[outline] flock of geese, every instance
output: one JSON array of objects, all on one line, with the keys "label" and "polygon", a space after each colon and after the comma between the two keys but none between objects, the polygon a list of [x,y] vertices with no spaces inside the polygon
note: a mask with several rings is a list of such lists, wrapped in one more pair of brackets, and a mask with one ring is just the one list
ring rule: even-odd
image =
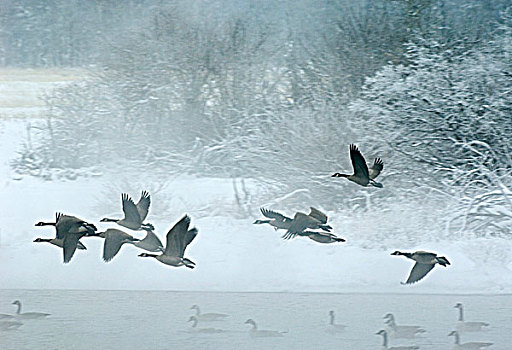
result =
[{"label": "flock of geese", "polygon": [[[62,248],[64,263],[68,263],[72,258],[76,250],[85,250],[86,246],[79,240],[85,237],[99,237],[104,239],[103,252],[103,260],[108,263],[116,256],[124,244],[130,244],[143,250],[160,254],[140,253],[138,257],[151,257],[164,264],[176,267],[183,266],[193,269],[196,264],[191,260],[184,257],[185,250],[198,234],[198,230],[190,225],[190,217],[186,214],[167,232],[165,249],[158,237],[154,232],[154,225],[144,222],[147,218],[151,201],[150,195],[147,191],[143,191],[137,205],[127,193],[121,193],[121,200],[124,217],[120,219],[104,218],[99,222],[111,222],[128,229],[138,231],[142,230],[146,231],[146,236],[142,239],[137,238],[119,229],[110,228],[103,232],[98,232],[95,225],[74,216],[57,213],[54,222],[38,222],[35,226],[54,226],[56,230],[55,238],[36,238],[33,242],[47,242]],[[346,242],[343,238],[337,236],[331,232],[332,228],[327,222],[328,218],[326,214],[315,208],[310,207],[310,213],[296,212],[292,218],[273,210],[262,208],[260,210],[265,219],[256,220],[253,224],[268,224],[276,230],[285,230],[282,239],[289,240],[298,237],[304,237],[323,244]],[[352,144],[349,148],[353,170],[353,174],[334,173],[332,177],[342,177],[362,186],[372,186],[382,189],[383,185],[375,181],[385,166],[381,158],[376,158],[370,168],[356,145]],[[445,267],[450,264],[448,259],[435,253],[423,251],[409,252],[394,251],[391,255],[401,255],[416,262],[404,284],[411,284],[420,281],[437,265]]]},{"label": "flock of geese", "polygon": [[[414,345],[410,346],[401,346],[389,347],[390,339],[415,339],[427,332],[422,326],[398,325],[393,314],[389,313],[384,316],[385,329],[380,330],[376,334],[382,336],[382,350],[419,350],[419,346]],[[489,348],[493,343],[485,342],[472,342],[460,343],[460,333],[485,331],[489,326],[487,322],[464,321],[463,304],[457,303],[454,307],[458,309],[459,314],[455,329],[447,335],[454,337],[454,343],[452,349],[457,350],[479,350]],[[226,333],[228,330],[210,327],[198,327],[198,323],[206,323],[226,320],[230,315],[222,313],[201,313],[199,305],[193,305],[190,309],[195,310],[195,314],[187,320],[192,323],[188,332],[192,333],[207,334]],[[11,330],[16,329],[23,325],[21,321],[25,320],[42,319],[51,315],[47,313],[35,312],[21,312],[22,307],[20,300],[15,300],[12,304],[17,306],[17,310],[15,314],[0,314],[0,330]],[[280,331],[259,329],[256,323],[253,319],[248,319],[243,323],[250,325],[249,335],[256,338],[267,337],[282,337],[289,331]],[[335,313],[331,310],[329,313],[329,321],[325,329],[326,333],[335,334],[346,332],[347,325],[335,323]]]}]

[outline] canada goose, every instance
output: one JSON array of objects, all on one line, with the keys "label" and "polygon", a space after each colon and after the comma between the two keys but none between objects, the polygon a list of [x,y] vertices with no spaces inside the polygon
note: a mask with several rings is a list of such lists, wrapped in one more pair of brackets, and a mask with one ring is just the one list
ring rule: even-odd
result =
[{"label": "canada goose", "polygon": [[384,316],[385,322],[387,326],[387,331],[389,335],[395,338],[415,338],[416,335],[427,332],[419,326],[409,326],[397,325],[395,321],[394,314],[389,313]]},{"label": "canada goose", "polygon": [[190,316],[188,322],[193,322],[192,326],[192,330],[193,332],[202,333],[224,333],[225,331],[220,329],[212,328],[197,328],[198,320],[196,316]]},{"label": "canada goose", "polygon": [[460,337],[458,332],[456,331],[452,331],[452,332],[447,335],[450,336],[454,336],[455,340],[453,348],[455,350],[477,350],[486,348],[491,346],[494,343],[482,342],[471,342],[460,344]]},{"label": "canada goose", "polygon": [[261,214],[270,219],[266,220],[257,220],[252,224],[268,224],[274,227],[275,230],[282,229],[288,230],[291,224],[293,219],[285,216],[284,215],[274,211],[263,208],[260,208]]},{"label": "canada goose", "polygon": [[147,228],[144,228],[145,232],[146,230],[146,235],[144,239],[132,242],[131,243],[135,246],[144,250],[152,252],[160,251],[163,252],[164,250],[163,244],[160,240],[152,230]]},{"label": "canada goose", "polygon": [[373,180],[379,175],[383,168],[383,163],[380,158],[376,158],[371,168],[369,170],[364,158],[361,153],[358,149],[356,145],[352,144],[349,147],[351,160],[354,172],[352,175],[345,174],[339,173],[334,173],[331,177],[343,177],[364,187],[371,185],[382,189],[383,185]]},{"label": "canada goose", "polygon": [[393,255],[402,255],[417,262],[413,267],[406,282],[401,282],[401,284],[411,284],[419,281],[425,277],[434,267],[437,263],[445,267],[451,263],[444,257],[439,256],[435,253],[428,252],[424,251],[417,251],[413,253],[409,253],[405,252],[396,251],[390,254]]},{"label": "canada goose", "polygon": [[50,315],[51,314],[45,313],[35,312],[21,313],[21,303],[19,300],[15,300],[12,304],[17,306],[18,307],[15,315],[16,318],[29,319],[33,319],[46,317]]},{"label": "canada goose", "polygon": [[229,317],[229,315],[220,313],[209,313],[201,314],[200,309],[198,305],[194,305],[189,309],[194,309],[196,310],[196,314],[195,316],[198,320],[203,321],[213,321],[224,320],[225,318]]},{"label": "canada goose", "polygon": [[16,329],[23,325],[23,323],[16,321],[9,321],[1,320],[0,323],[0,330],[4,331]]},{"label": "canada goose", "polygon": [[101,222],[114,222],[120,225],[133,230],[141,230],[145,228],[149,229],[154,230],[153,225],[143,223],[147,216],[150,203],[150,194],[146,191],[142,191],[141,197],[138,203],[136,205],[132,198],[127,195],[129,194],[123,193],[121,194],[123,213],[124,211],[124,219],[118,219],[104,218],[99,221]]},{"label": "canada goose", "polygon": [[178,267],[181,266],[185,266],[192,269],[195,267],[195,263],[184,257],[184,251],[196,236],[198,232],[196,228],[188,229],[190,224],[190,217],[186,215],[175,224],[168,232],[166,237],[167,239],[166,246],[164,252],[160,255],[141,253],[138,257],[152,257],[165,264]]},{"label": "canada goose", "polygon": [[140,240],[120,230],[110,228],[105,231],[98,234],[98,236],[104,238],[103,259],[105,262],[109,262],[116,256],[120,249],[123,244],[128,243],[134,243]]},{"label": "canada goose", "polygon": [[66,215],[60,213],[56,213],[56,218],[55,222],[38,222],[35,226],[46,226],[48,225],[55,226],[56,230],[56,239],[62,239],[63,255],[64,263],[68,263],[71,259],[75,252],[79,243],[79,239],[85,236],[95,236],[97,228],[92,224],[85,221],[74,216]]},{"label": "canada goose", "polygon": [[377,335],[381,335],[383,338],[383,343],[381,349],[384,350],[416,350],[420,348],[417,346],[404,346],[392,347],[388,347],[388,335],[386,331],[384,330],[381,330],[375,334]]},{"label": "canada goose", "polygon": [[309,228],[310,229],[321,229],[327,231],[331,231],[332,227],[325,222],[320,220],[316,217],[309,214],[305,214],[301,212],[297,212],[294,217],[292,222],[289,228],[282,238],[285,239],[289,239],[294,238],[305,230]]},{"label": "canada goose", "polygon": [[[54,239],[44,238],[37,238],[32,242],[47,242],[61,248],[63,248],[63,239],[53,238]],[[77,244],[77,249],[81,250],[85,250],[87,249],[79,240]]]},{"label": "canada goose", "polygon": [[457,303],[454,307],[459,309],[459,316],[456,327],[458,332],[476,332],[480,331],[485,330],[484,327],[488,327],[489,325],[488,323],[482,322],[468,322],[464,321],[463,309],[463,305],[461,303]]},{"label": "canada goose", "polygon": [[296,235],[304,237],[307,237],[314,241],[319,242],[317,243],[327,244],[339,242],[345,242],[346,240],[328,232],[324,232],[312,231],[307,230],[297,234]]},{"label": "canada goose", "polygon": [[326,332],[331,333],[337,333],[345,331],[346,325],[338,324],[335,323],[335,315],[333,310],[329,311],[329,315],[330,319],[328,327],[326,328]]},{"label": "canada goose", "polygon": [[249,319],[245,321],[245,324],[249,324],[253,326],[252,327],[249,332],[252,337],[283,337],[284,332],[269,330],[259,330],[254,320],[250,319]]}]

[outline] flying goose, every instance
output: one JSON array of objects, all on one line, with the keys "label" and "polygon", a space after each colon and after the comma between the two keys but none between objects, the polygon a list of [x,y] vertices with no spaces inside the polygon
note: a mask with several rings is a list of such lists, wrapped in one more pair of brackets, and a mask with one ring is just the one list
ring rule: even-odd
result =
[{"label": "flying goose", "polygon": [[141,197],[138,203],[136,205],[132,198],[127,195],[129,194],[123,193],[121,195],[122,203],[122,207],[124,214],[124,219],[118,219],[104,218],[99,221],[102,222],[114,222],[124,227],[134,230],[141,230],[147,228],[152,230],[155,228],[150,223],[144,224],[143,222],[146,218],[148,214],[148,210],[150,205],[150,194],[146,191],[142,191]]},{"label": "flying goose", "polygon": [[415,338],[416,335],[427,332],[419,326],[409,326],[397,325],[395,321],[394,314],[389,313],[384,316],[385,322],[387,326],[387,333],[395,338]]},{"label": "flying goose", "polygon": [[453,348],[455,350],[478,350],[486,348],[491,346],[494,343],[482,342],[470,342],[461,344],[460,341],[460,337],[458,332],[456,331],[453,331],[447,335],[450,336],[454,336],[455,340]]},{"label": "flying goose", "polygon": [[[301,212],[297,212],[294,217],[292,222],[289,228],[282,238],[285,239],[289,239],[294,238],[305,230],[308,229],[319,229],[327,231],[331,231],[332,227],[326,223],[327,219],[325,215],[325,219],[319,220],[318,216],[312,216],[310,212],[310,214],[305,214]],[[311,208],[313,210],[317,209]]]},{"label": "flying goose", "polygon": [[434,267],[437,264],[441,265],[445,267],[451,264],[446,257],[439,256],[435,253],[428,252],[424,251],[417,251],[413,253],[409,253],[405,252],[396,251],[390,254],[393,255],[402,255],[417,262],[412,269],[406,282],[401,282],[401,284],[411,284],[419,281],[425,277]]},{"label": "flying goose", "polygon": [[23,323],[16,321],[9,321],[1,320],[0,323],[0,330],[4,331],[16,329],[23,325]]},{"label": "flying goose", "polygon": [[345,331],[346,325],[338,324],[335,323],[335,315],[333,310],[329,311],[329,315],[330,319],[328,327],[326,328],[326,332],[331,333],[337,333]]},{"label": "flying goose", "polygon": [[[61,248],[63,248],[63,243],[64,243],[63,239],[55,238],[52,239],[48,238],[37,238],[32,242],[47,242]],[[87,249],[79,240],[77,244],[77,249],[81,250],[85,250]]]},{"label": "flying goose", "polygon": [[259,330],[254,320],[250,319],[249,319],[245,321],[245,324],[249,324],[253,326],[252,327],[249,332],[252,338],[253,337],[282,337],[284,332],[269,330]]},{"label": "flying goose", "polygon": [[198,305],[194,305],[189,309],[194,309],[196,310],[196,314],[195,316],[198,320],[203,321],[214,321],[223,320],[228,317],[229,317],[229,315],[220,313],[208,313],[202,314]]},{"label": "flying goose", "polygon": [[459,309],[459,316],[456,327],[458,332],[476,332],[480,331],[485,330],[484,327],[488,327],[489,325],[488,323],[482,322],[468,322],[464,321],[463,309],[463,305],[461,303],[457,303],[454,307]]},{"label": "flying goose", "polygon": [[392,347],[388,347],[388,335],[386,331],[384,330],[381,330],[375,334],[377,335],[381,335],[383,338],[383,343],[381,349],[384,350],[416,350],[420,348],[417,346],[404,346]]},{"label": "flying goose", "polygon": [[369,184],[375,187],[382,188],[383,185],[373,180],[379,175],[383,168],[383,163],[380,158],[376,158],[373,164],[369,170],[364,158],[361,153],[358,149],[356,145],[352,144],[349,147],[351,160],[354,172],[353,174],[334,173],[331,177],[343,177],[362,186],[367,187]]},{"label": "flying goose", "polygon": [[163,253],[159,255],[145,253],[141,253],[138,257],[152,257],[164,264],[177,267],[181,266],[185,266],[192,269],[195,267],[195,263],[187,258],[184,258],[184,251],[196,236],[198,232],[196,228],[189,229],[190,221],[190,217],[186,215],[175,224],[168,232],[166,236],[167,240],[165,249]]},{"label": "flying goose", "polygon": [[269,219],[262,220],[257,220],[252,224],[268,224],[274,227],[275,230],[282,229],[288,230],[291,224],[293,219],[292,219],[277,212],[263,208],[260,208],[261,214]]},{"label": "flying goose", "polygon": [[38,222],[35,226],[49,226],[47,225],[55,226],[56,230],[56,239],[62,239],[63,257],[64,263],[68,263],[71,259],[79,244],[79,239],[85,236],[95,236],[97,228],[92,224],[85,221],[74,216],[66,215],[60,213],[56,213],[56,218],[55,222]]},{"label": "flying goose", "polygon": [[326,232],[312,231],[307,230],[296,234],[296,235],[304,237],[307,237],[314,241],[319,242],[317,243],[327,244],[339,242],[345,242],[346,240],[335,235],[329,232]]},{"label": "flying goose", "polygon": [[192,331],[198,333],[224,333],[225,331],[220,329],[212,328],[197,328],[198,320],[196,316],[190,316],[188,322],[193,322],[192,327]]},{"label": "flying goose", "polygon": [[98,236],[104,238],[103,259],[106,263],[107,262],[111,261],[117,254],[120,250],[121,246],[126,243],[131,243],[133,244],[139,241],[138,239],[120,230],[110,228],[105,231],[98,234]]},{"label": "flying goose", "polygon": [[45,313],[35,312],[21,313],[21,307],[22,309],[21,303],[19,300],[15,300],[12,304],[17,306],[17,310],[15,316],[16,318],[29,319],[33,319],[46,317],[50,315],[51,314]]}]

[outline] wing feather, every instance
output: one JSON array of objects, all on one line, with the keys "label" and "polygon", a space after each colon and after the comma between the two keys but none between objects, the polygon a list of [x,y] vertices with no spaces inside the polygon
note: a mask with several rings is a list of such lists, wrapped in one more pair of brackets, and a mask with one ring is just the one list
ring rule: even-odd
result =
[{"label": "wing feather", "polygon": [[166,238],[166,246],[164,254],[172,256],[179,256],[181,249],[181,244],[183,244],[179,242],[179,236],[187,232],[190,224],[190,218],[188,215],[184,215],[183,218],[178,221],[168,232]]},{"label": "wing feather", "polygon": [[139,214],[141,222],[143,222],[146,218],[147,217],[151,201],[150,196],[150,194],[146,191],[142,191],[141,197],[139,201],[136,205],[137,210]]},{"label": "wing feather", "polygon": [[356,145],[352,144],[351,144],[349,148],[350,150],[350,156],[352,164],[354,171],[354,175],[368,180],[369,183],[369,173],[368,168],[366,162],[364,158],[359,150]]},{"label": "wing feather", "polygon": [[260,208],[261,213],[266,217],[282,221],[293,220],[277,212],[263,208]]},{"label": "wing feather", "polygon": [[328,220],[328,216],[324,213],[317,209],[313,207],[310,207],[310,211],[309,216],[310,216],[316,219],[322,224],[326,224]]},{"label": "wing feather", "polygon": [[435,264],[424,264],[416,262],[411,271],[407,280],[404,284],[410,284],[415,283],[421,280],[422,279],[434,268]]},{"label": "wing feather", "polygon": [[133,201],[134,200],[125,193],[121,193],[122,201],[122,206],[125,217],[125,220],[132,222],[138,223],[142,223],[142,221],[139,213],[137,207]]},{"label": "wing feather", "polygon": [[370,167],[369,172],[369,176],[372,180],[379,176],[380,172],[382,171],[384,166],[383,162],[381,158],[376,158],[374,161],[373,165]]}]

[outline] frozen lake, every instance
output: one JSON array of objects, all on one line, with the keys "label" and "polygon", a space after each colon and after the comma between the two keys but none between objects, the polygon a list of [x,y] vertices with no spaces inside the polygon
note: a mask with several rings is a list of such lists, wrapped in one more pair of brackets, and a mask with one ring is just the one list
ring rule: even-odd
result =
[{"label": "frozen lake", "polygon": [[[489,322],[491,327],[487,331],[462,335],[462,342],[475,341],[493,342],[491,349],[512,350],[512,295],[343,294],[299,293],[215,293],[191,292],[135,291],[0,290],[0,313],[15,313],[15,306],[10,304],[18,298],[23,304],[23,312],[37,311],[51,313],[49,318],[41,320],[27,320],[18,330],[4,331],[0,334],[0,349],[34,349],[223,349],[329,349],[364,350],[380,348],[382,339],[374,333],[384,327],[383,316],[389,312],[394,313],[398,325],[421,325],[428,331],[416,339],[392,340],[390,346],[405,345],[417,345],[421,349],[444,350],[450,348],[454,339],[446,335],[454,329],[458,313],[453,306],[458,302],[464,303],[466,320]],[[198,334],[190,331],[189,317],[195,313],[189,308],[194,304],[200,305],[203,313],[212,312],[228,313],[230,317],[226,321],[198,323],[198,328],[213,327],[227,332],[216,334]],[[287,331],[281,338],[252,338],[249,334],[250,326],[243,323],[249,318],[255,319],[260,329]],[[334,335],[326,332],[329,310],[336,311],[336,323],[348,325],[345,331]]]}]

